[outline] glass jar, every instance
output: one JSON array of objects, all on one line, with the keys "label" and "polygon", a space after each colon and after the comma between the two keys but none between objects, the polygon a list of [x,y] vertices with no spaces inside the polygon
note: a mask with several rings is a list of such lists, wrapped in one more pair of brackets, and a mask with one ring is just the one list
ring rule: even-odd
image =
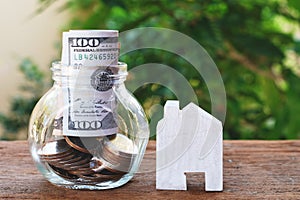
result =
[{"label": "glass jar", "polygon": [[145,151],[149,136],[149,127],[143,110],[135,98],[129,93],[124,84],[127,74],[127,64],[119,62],[117,65],[107,66],[86,67],[78,66],[63,66],[58,62],[54,62],[51,69],[53,74],[54,85],[39,101],[32,112],[29,127],[29,142],[31,154],[38,169],[47,180],[56,185],[74,189],[84,189],[97,190],[114,188],[127,183],[138,169]]}]

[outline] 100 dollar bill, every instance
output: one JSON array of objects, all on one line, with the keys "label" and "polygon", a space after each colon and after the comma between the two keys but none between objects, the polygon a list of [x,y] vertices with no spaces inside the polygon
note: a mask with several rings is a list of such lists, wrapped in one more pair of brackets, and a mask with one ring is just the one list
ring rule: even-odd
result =
[{"label": "100 dollar bill", "polygon": [[68,82],[68,87],[63,88],[63,105],[68,105],[64,110],[62,114],[63,116],[59,118],[63,128],[63,135],[74,136],[91,136],[95,137],[108,135],[116,133],[118,129],[114,112],[116,105],[116,100],[112,89],[113,83],[111,77],[115,72],[109,66],[117,65],[119,53],[118,31],[104,30],[88,30],[86,31],[71,31],[63,33],[63,44],[61,64],[67,66],[62,69],[67,70],[68,78],[64,81]]},{"label": "100 dollar bill", "polygon": [[118,61],[119,51],[118,35],[118,31],[110,30],[89,30],[87,31],[79,30],[77,31],[71,31],[63,33],[63,41],[62,60],[62,64],[66,65],[77,66],[103,66],[116,65]]}]

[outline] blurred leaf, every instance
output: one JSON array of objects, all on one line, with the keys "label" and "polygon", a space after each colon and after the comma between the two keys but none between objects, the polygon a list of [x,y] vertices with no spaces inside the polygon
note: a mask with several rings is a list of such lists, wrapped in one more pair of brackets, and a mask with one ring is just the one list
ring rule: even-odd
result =
[{"label": "blurred leaf", "polygon": [[25,77],[27,80],[39,83],[43,82],[44,76],[44,75],[39,69],[37,65],[33,63],[30,59],[24,59],[21,63],[19,68],[23,73],[25,76]]},{"label": "blurred leaf", "polygon": [[[203,46],[215,62],[221,73],[225,85],[227,98],[227,115],[224,127],[224,138],[229,139],[299,139],[300,122],[299,111],[300,93],[299,62],[300,42],[295,40],[295,35],[300,25],[300,0],[243,0],[239,1],[227,0],[184,0],[180,1],[162,0],[85,0],[67,0],[62,8],[70,11],[72,18],[63,29],[117,29],[121,32],[129,29],[141,27],[160,27],[169,28],[187,35]],[[180,57],[169,52],[155,49],[143,49],[123,55],[120,59],[128,64],[128,69],[147,63],[160,63],[171,67],[184,76],[186,80],[190,83],[198,97],[198,101],[201,107],[210,112],[211,107],[211,99],[205,82],[192,65]],[[0,121],[9,130],[14,130],[26,125],[18,116],[27,116],[32,107],[45,85],[45,76],[34,63],[27,59],[21,63],[20,68],[28,81],[20,87],[32,98],[18,97],[11,101],[12,115],[0,115]],[[147,84],[137,89],[134,94],[144,107],[151,124],[151,133],[154,139],[155,124],[161,114],[160,110],[151,109],[152,105],[160,104],[162,107],[167,100],[176,98],[175,94],[164,86],[157,84]],[[161,73],[160,78],[171,81],[167,83],[176,89],[179,83],[167,74]],[[40,13],[53,4],[56,0],[40,0]],[[146,80],[148,73],[141,73],[138,78]],[[174,41],[174,44],[180,43],[182,41]],[[136,78],[129,75],[128,79]]]},{"label": "blurred leaf", "polygon": [[297,52],[300,56],[300,39],[299,41],[295,41],[295,44],[294,48],[295,52]]},{"label": "blurred leaf", "polygon": [[300,1],[298,0],[288,0],[288,5],[293,8],[299,11],[297,12],[300,12]]},{"label": "blurred leaf", "polygon": [[4,129],[4,134],[2,134],[0,139],[5,139],[9,140],[16,139],[18,136],[19,131],[23,130],[23,133],[25,133],[24,129],[26,129],[29,121],[30,115],[36,103],[43,93],[45,89],[45,77],[37,65],[33,63],[30,59],[25,59],[20,62],[19,68],[25,77],[27,82],[23,84],[21,88],[23,92],[26,91],[27,97],[18,95],[12,98],[10,106],[10,111],[6,114],[0,112],[0,123]]}]

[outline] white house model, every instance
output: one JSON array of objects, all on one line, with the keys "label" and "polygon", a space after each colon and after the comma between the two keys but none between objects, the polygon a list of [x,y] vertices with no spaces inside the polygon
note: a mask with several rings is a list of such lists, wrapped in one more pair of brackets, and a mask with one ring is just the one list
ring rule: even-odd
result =
[{"label": "white house model", "polygon": [[162,120],[160,120],[157,126],[157,133],[156,137],[157,141],[156,152],[156,189],[165,190],[187,190],[186,178],[184,173],[189,172],[205,172],[205,191],[223,191],[223,146],[222,142],[223,138],[222,129],[222,123],[214,117],[199,107],[192,103],[189,104],[181,110],[179,108],[179,101],[167,101],[167,102],[164,108],[164,116]]}]

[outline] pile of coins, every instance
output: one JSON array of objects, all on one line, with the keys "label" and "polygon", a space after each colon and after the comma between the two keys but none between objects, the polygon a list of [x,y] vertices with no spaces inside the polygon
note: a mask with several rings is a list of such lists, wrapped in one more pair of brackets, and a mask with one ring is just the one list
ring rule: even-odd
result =
[{"label": "pile of coins", "polygon": [[66,136],[62,139],[48,142],[37,152],[40,158],[47,166],[51,170],[61,177],[70,181],[83,181],[91,183],[115,180],[119,180],[124,174],[128,173],[137,154],[137,148],[132,141],[122,134],[115,134],[107,137],[76,137]]}]

